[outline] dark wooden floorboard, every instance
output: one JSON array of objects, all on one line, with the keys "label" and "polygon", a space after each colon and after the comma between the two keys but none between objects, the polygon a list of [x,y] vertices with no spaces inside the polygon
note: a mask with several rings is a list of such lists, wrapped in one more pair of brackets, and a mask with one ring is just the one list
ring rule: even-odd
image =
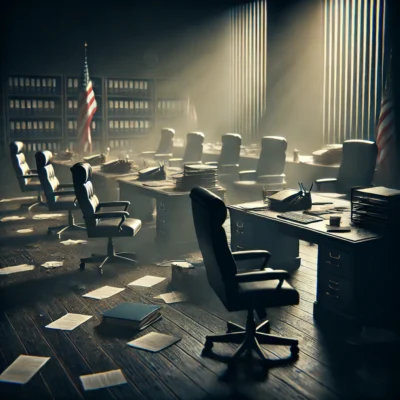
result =
[{"label": "dark wooden floorboard", "polygon": [[[79,258],[92,252],[105,253],[106,241],[102,239],[87,239],[82,232],[68,234],[64,238],[81,238],[89,241],[87,245],[64,246],[56,239],[46,235],[47,226],[62,224],[64,219],[45,221],[33,221],[30,214],[24,214],[28,219],[7,223],[0,223],[0,267],[29,263],[36,265],[35,271],[0,277],[0,370],[2,371],[21,354],[51,356],[49,361],[27,385],[0,384],[1,398],[53,399],[64,398],[159,400],[204,399],[309,399],[369,398],[368,385],[372,379],[361,381],[356,375],[360,354],[350,352],[339,336],[333,338],[314,322],[313,311],[316,289],[316,267],[318,247],[304,242],[300,242],[301,267],[292,274],[291,282],[300,293],[300,305],[278,308],[269,310],[272,333],[300,339],[300,359],[285,365],[276,365],[270,369],[264,379],[258,379],[255,368],[253,377],[241,375],[232,380],[227,376],[225,363],[201,355],[205,338],[209,334],[225,332],[227,320],[244,324],[245,313],[228,313],[212,291],[201,268],[198,275],[188,281],[187,302],[168,305],[153,297],[171,290],[171,268],[152,265],[153,261],[201,256],[197,250],[172,257],[150,244],[154,229],[146,225],[136,238],[117,241],[117,250],[130,251],[137,248],[141,261],[137,266],[106,265],[103,276],[98,276],[95,265],[89,265],[84,273],[78,270]],[[130,332],[108,332],[101,323],[101,313],[124,301],[158,303],[162,308],[162,319],[138,335]],[[159,353],[154,354],[130,348],[126,342],[151,331],[173,334],[182,338],[177,344]],[[85,392],[78,376],[119,368],[125,373],[129,384],[101,390]],[[94,316],[81,326],[70,332],[58,331],[45,328],[48,323],[61,317],[68,312],[89,314]],[[83,298],[82,294],[107,284],[126,288],[122,293],[101,301]],[[128,283],[147,274],[166,277],[165,281],[151,288],[127,287]],[[266,346],[265,351],[271,360],[282,360],[289,356],[289,348],[282,346]],[[237,347],[227,344],[216,344],[215,352],[225,357],[231,355]],[[63,267],[46,271],[39,265],[48,260],[64,260]],[[15,230],[34,226],[34,234],[21,237]],[[385,389],[397,381],[395,377],[387,386],[379,382],[374,387]]]}]

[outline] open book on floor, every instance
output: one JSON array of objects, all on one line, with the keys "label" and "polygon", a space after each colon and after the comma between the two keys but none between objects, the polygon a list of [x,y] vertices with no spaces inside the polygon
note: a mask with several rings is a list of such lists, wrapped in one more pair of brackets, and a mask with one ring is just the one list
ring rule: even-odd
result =
[{"label": "open book on floor", "polygon": [[128,327],[137,330],[142,330],[161,318],[160,307],[155,305],[125,302],[120,304],[116,307],[103,313],[103,323]]}]

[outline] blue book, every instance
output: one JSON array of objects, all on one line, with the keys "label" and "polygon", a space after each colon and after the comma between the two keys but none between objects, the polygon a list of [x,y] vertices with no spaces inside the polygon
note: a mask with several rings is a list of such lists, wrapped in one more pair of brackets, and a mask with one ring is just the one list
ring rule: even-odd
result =
[{"label": "blue book", "polygon": [[142,330],[161,318],[160,307],[155,305],[125,302],[120,304],[116,307],[103,313],[103,322],[130,327],[136,330]]}]

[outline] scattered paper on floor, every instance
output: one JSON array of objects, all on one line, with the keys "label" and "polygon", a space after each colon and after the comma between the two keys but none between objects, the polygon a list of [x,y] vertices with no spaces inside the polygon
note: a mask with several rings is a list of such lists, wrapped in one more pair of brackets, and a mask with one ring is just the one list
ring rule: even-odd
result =
[{"label": "scattered paper on floor", "polygon": [[7,275],[16,273],[21,272],[30,271],[34,269],[35,267],[34,265],[22,264],[21,265],[8,267],[0,268],[0,275]]},{"label": "scattered paper on floor", "polygon": [[4,222],[13,221],[26,219],[26,217],[20,216],[6,216],[8,217],[4,217],[0,219],[1,222]]},{"label": "scattered paper on floor", "polygon": [[32,218],[36,220],[44,220],[48,219],[59,218],[64,217],[64,214],[56,213],[54,214],[35,214]]},{"label": "scattered paper on floor", "polygon": [[46,328],[52,329],[67,330],[72,330],[74,329],[85,322],[89,319],[93,317],[89,315],[85,315],[70,313],[68,313],[62,317],[46,326]]},{"label": "scattered paper on floor", "polygon": [[126,379],[121,370],[120,369],[99,373],[80,376],[80,379],[82,383],[84,390],[88,391],[89,390],[93,390],[110,387],[118,385],[127,383]]},{"label": "scattered paper on floor", "polygon": [[64,245],[74,245],[81,244],[85,244],[88,242],[85,240],[73,240],[69,239],[65,241],[61,241],[60,243]]},{"label": "scattered paper on floor", "polygon": [[184,293],[177,291],[172,291],[172,292],[161,294],[160,295],[155,297],[156,298],[158,298],[164,300],[164,302],[168,304],[186,301],[187,299],[186,295]]},{"label": "scattered paper on floor", "polygon": [[127,343],[129,346],[140,349],[152,352],[157,352],[162,350],[174,344],[180,340],[180,338],[175,336],[163,334],[156,332],[151,332],[139,338]]},{"label": "scattered paper on floor", "polygon": [[63,261],[48,261],[41,265],[41,266],[45,268],[55,268],[63,266]]},{"label": "scattered paper on floor", "polygon": [[104,286],[100,288],[83,295],[83,297],[91,298],[96,299],[103,299],[108,298],[126,289],[122,288],[120,288],[109,286]]},{"label": "scattered paper on floor", "polygon": [[31,233],[33,232],[33,229],[31,228],[27,228],[25,229],[20,229],[15,232],[22,234]]},{"label": "scattered paper on floor", "polygon": [[48,357],[40,357],[36,356],[20,355],[0,376],[0,381],[5,382],[23,384],[27,383],[45,364],[50,358]]},{"label": "scattered paper on floor", "polygon": [[151,287],[161,282],[166,279],[166,278],[147,275],[146,276],[131,282],[127,285],[132,286],[134,286]]}]

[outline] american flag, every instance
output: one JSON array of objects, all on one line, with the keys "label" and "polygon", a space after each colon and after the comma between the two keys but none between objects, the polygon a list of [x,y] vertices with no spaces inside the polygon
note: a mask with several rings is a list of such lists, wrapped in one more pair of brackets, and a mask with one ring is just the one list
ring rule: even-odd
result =
[{"label": "american flag", "polygon": [[392,98],[391,75],[389,70],[385,85],[384,91],[382,97],[380,114],[377,129],[377,134],[376,141],[378,149],[378,156],[377,161],[380,166],[385,165],[393,151],[394,147],[395,134],[394,115],[393,103]]},{"label": "american flag", "polygon": [[94,93],[92,83],[90,79],[87,58],[87,45],[85,42],[85,57],[81,90],[79,97],[77,128],[77,136],[81,149],[85,152],[91,152],[92,148],[91,129],[91,122],[94,115],[97,110],[97,104]]}]

